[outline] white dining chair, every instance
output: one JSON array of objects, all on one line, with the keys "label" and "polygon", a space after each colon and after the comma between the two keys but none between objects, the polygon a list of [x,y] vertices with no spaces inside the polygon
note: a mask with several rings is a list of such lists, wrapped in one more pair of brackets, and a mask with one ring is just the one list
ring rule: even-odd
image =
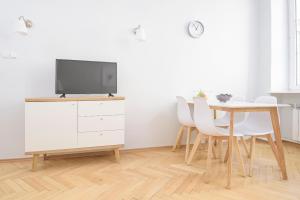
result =
[{"label": "white dining chair", "polygon": [[181,139],[184,132],[184,129],[186,129],[187,135],[186,140],[186,144],[185,161],[187,161],[189,155],[190,149],[190,144],[191,136],[192,132],[195,127],[194,121],[192,117],[192,113],[189,106],[187,102],[184,97],[178,96],[177,97],[177,116],[179,121],[181,125],[176,138],[176,141],[172,149],[174,152],[178,146],[180,146]]},{"label": "white dining chair", "polygon": [[[214,120],[215,125],[218,127],[226,128],[229,127],[230,121],[230,115],[228,112],[224,112],[226,113],[221,117]],[[236,112],[234,118],[234,123],[237,124],[243,122],[245,119],[245,113],[243,112]],[[245,98],[240,96],[233,96],[229,102],[230,103],[234,103],[245,102]],[[244,137],[240,137],[242,144],[247,155],[249,156],[250,154],[246,145],[246,143],[244,139]],[[226,152],[226,156],[225,161],[227,160],[228,155]],[[222,145],[222,141],[218,141],[221,143]]]},{"label": "white dining chair", "polygon": [[[229,134],[230,136],[228,129],[220,128],[215,126],[211,110],[205,98],[197,97],[198,98],[194,98],[194,119],[195,125],[198,130],[200,134],[208,137],[208,143],[207,164],[207,174],[210,174],[211,164],[211,160],[213,148],[213,142],[218,139],[222,138],[229,139]],[[245,171],[244,164],[240,150],[240,148],[238,142],[238,137],[242,137],[244,135],[234,133],[234,141],[233,141],[240,164],[243,176],[245,176]],[[188,163],[190,163],[197,149],[193,147]],[[231,153],[230,151],[229,154]]]},{"label": "white dining chair", "polygon": [[[273,132],[273,128],[271,118],[269,113],[267,112],[251,112],[245,120],[244,122],[239,124],[235,126],[234,131],[240,134],[251,137],[250,148],[250,157],[249,176],[253,176],[253,165],[255,150],[255,146],[256,138],[261,137],[265,138],[269,141],[268,142],[271,147],[277,161],[278,161],[278,157],[275,143],[274,142],[272,136]],[[277,98],[272,96],[262,96],[257,98],[256,97],[255,103],[272,104],[277,104]]]}]

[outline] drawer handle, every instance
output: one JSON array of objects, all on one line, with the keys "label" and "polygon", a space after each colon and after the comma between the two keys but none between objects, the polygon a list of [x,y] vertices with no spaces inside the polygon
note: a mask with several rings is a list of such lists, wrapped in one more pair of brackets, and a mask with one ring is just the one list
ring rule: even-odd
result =
[{"label": "drawer handle", "polygon": [[103,118],[100,118],[100,120],[103,120]]},{"label": "drawer handle", "polygon": [[103,133],[100,133],[100,136],[103,136]]}]

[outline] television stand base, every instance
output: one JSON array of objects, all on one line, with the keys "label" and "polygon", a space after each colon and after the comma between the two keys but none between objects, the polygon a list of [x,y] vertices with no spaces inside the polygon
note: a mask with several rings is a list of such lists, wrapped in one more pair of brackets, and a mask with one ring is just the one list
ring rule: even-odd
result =
[{"label": "television stand base", "polygon": [[110,93],[109,92],[108,97],[114,97],[114,95]]},{"label": "television stand base", "polygon": [[60,98],[66,98],[66,94],[64,93],[60,95]]}]

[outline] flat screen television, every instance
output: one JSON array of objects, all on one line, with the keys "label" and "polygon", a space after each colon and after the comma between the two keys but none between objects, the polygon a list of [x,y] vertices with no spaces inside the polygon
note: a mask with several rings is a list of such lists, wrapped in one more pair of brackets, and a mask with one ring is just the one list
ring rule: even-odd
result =
[{"label": "flat screen television", "polygon": [[56,59],[56,73],[55,90],[56,94],[62,94],[61,98],[68,94],[107,94],[107,93],[111,96],[112,93],[117,93],[117,63],[113,62],[102,62],[92,61],[74,60]]}]

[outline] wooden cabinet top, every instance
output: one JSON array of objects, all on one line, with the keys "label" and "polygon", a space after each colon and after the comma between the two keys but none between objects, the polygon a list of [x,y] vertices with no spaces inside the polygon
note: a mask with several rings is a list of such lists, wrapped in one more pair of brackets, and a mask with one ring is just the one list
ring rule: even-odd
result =
[{"label": "wooden cabinet top", "polygon": [[121,100],[125,100],[125,97],[117,96],[112,97],[102,96],[83,96],[81,97],[68,97],[64,98],[54,97],[36,98],[27,98],[26,97],[25,102],[59,102],[76,101],[106,101]]}]

